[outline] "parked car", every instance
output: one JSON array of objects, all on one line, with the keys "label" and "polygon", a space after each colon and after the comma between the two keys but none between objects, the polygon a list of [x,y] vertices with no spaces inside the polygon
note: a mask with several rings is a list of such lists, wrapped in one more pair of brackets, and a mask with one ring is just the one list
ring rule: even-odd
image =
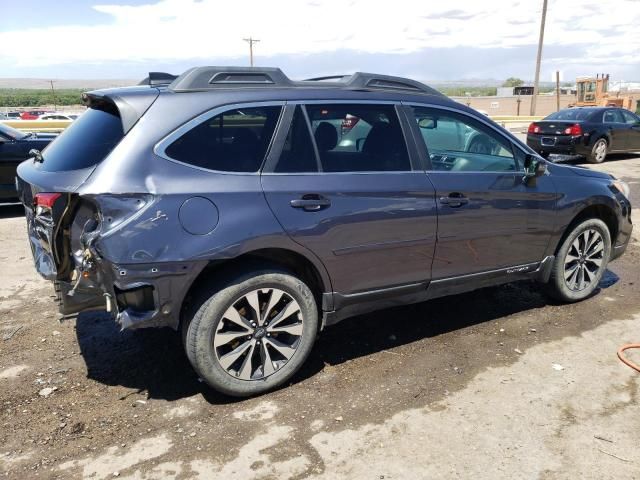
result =
[{"label": "parked car", "polygon": [[50,112],[39,110],[32,110],[30,111],[26,111],[21,113],[20,116],[22,120],[37,120],[40,116]]},{"label": "parked car", "polygon": [[46,113],[37,118],[40,120],[51,121],[74,121],[79,116],[75,114]]},{"label": "parked car", "polygon": [[4,114],[7,120],[11,120],[12,121],[17,120],[21,120],[21,113],[16,111],[10,111],[12,112],[7,112]]},{"label": "parked car", "polygon": [[561,110],[551,114],[541,121],[534,122],[529,126],[527,136],[527,145],[545,157],[554,154],[584,157],[590,163],[602,163],[609,153],[640,151],[640,117],[628,110],[617,107],[578,107]]},{"label": "parked car", "polygon": [[16,185],[16,169],[21,162],[30,157],[29,152],[33,149],[40,150],[47,146],[56,135],[52,134],[45,134],[25,133],[0,123],[0,201],[8,200],[17,198]]},{"label": "parked car", "polygon": [[[105,308],[122,328],[169,327],[181,331],[186,354],[199,376],[210,386],[231,396],[255,395],[283,384],[305,363],[319,331],[351,315],[529,278],[545,284],[550,294],[565,303],[583,300],[595,292],[609,261],[623,255],[632,231],[628,185],[603,172],[549,163],[489,118],[414,80],[360,72],[334,81],[292,81],[278,69],[256,68],[198,67],[177,77],[151,74],[145,86],[87,92],[83,98],[89,109],[42,152],[41,156],[19,165],[18,184],[37,271],[55,284],[62,315]],[[339,144],[339,130],[353,117],[359,120],[347,130],[358,135],[349,146]]]}]

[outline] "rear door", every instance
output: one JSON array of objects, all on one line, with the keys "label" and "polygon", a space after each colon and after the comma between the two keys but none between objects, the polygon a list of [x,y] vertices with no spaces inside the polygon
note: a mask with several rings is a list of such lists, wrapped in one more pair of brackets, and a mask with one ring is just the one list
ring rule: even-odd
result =
[{"label": "rear door", "polygon": [[435,187],[438,206],[438,238],[432,272],[433,280],[485,272],[508,267],[528,265],[532,268],[543,259],[555,222],[556,189],[548,176],[539,177],[536,186],[527,186],[522,183],[524,153],[512,145],[510,139],[491,126],[464,113],[443,108],[413,105],[413,112],[419,146],[425,154],[428,165],[428,176]]},{"label": "rear door", "polygon": [[262,175],[262,185],[268,203],[285,230],[293,239],[313,252],[323,261],[331,277],[334,291],[349,294],[397,286],[413,287],[429,279],[436,236],[437,219],[433,188],[420,166],[414,152],[408,151],[401,119],[393,103],[326,103],[287,105],[285,117]]}]

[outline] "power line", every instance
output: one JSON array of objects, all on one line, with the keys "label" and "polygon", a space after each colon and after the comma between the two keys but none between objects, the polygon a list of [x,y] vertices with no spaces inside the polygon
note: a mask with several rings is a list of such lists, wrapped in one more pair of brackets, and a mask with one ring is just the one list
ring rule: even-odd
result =
[{"label": "power line", "polygon": [[261,41],[258,39],[254,39],[251,37],[247,38],[243,38],[244,41],[249,43],[250,57],[250,66],[254,67],[253,43],[257,43]]}]

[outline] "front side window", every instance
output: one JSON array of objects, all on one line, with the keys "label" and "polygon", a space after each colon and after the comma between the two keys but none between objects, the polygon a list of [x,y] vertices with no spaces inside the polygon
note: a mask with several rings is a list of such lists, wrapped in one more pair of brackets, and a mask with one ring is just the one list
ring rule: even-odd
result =
[{"label": "front side window", "polygon": [[314,104],[306,107],[323,172],[367,172],[390,171],[411,171],[411,166],[403,134],[393,105],[335,104],[318,105]]},{"label": "front side window", "polygon": [[229,172],[257,172],[260,168],[272,138],[281,110],[281,106],[266,106],[262,107],[239,108],[227,111],[208,119],[192,129],[173,142],[165,151],[167,156],[178,161],[206,169]]},{"label": "front side window", "polygon": [[421,107],[415,107],[414,114],[419,128],[427,148],[430,157],[433,170],[489,172],[517,171],[517,164],[513,154],[511,143],[497,133],[470,117],[447,111]]}]

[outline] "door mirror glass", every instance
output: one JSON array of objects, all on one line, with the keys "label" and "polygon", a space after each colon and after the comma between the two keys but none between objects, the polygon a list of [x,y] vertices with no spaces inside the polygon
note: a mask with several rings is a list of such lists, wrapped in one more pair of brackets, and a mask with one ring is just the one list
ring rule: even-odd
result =
[{"label": "door mirror glass", "polygon": [[525,180],[539,177],[545,174],[547,170],[547,166],[545,161],[533,155],[528,154],[525,159],[524,165],[525,169]]},{"label": "door mirror glass", "polygon": [[424,118],[419,119],[418,124],[421,129],[433,129],[437,128],[437,120],[434,118],[424,117]]}]

